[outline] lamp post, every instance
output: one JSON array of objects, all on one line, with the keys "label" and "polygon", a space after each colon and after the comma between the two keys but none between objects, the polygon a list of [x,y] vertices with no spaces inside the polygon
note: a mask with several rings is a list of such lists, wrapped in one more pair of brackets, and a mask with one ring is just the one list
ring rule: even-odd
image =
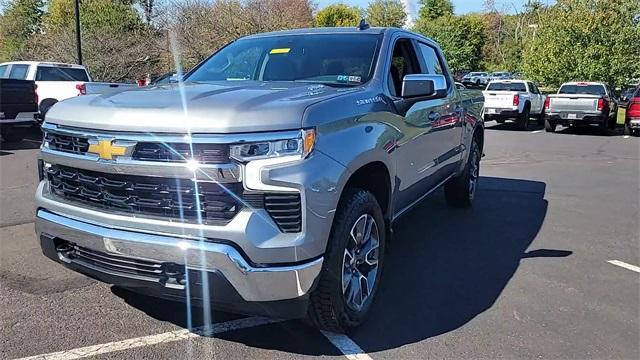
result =
[{"label": "lamp post", "polygon": [[82,65],[83,60],[82,59],[81,39],[80,28],[80,17],[79,4],[79,0],[74,0],[75,23],[76,42],[77,52],[77,60],[79,65]]}]

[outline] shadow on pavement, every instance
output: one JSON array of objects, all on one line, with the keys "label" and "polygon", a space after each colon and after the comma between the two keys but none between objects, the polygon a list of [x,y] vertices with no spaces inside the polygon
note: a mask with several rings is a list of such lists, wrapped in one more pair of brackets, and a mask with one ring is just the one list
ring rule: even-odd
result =
[{"label": "shadow on pavement", "polygon": [[[442,191],[429,198],[399,221],[395,226],[396,232],[386,259],[382,285],[368,321],[350,335],[358,345],[367,352],[382,351],[417,342],[457,329],[492,307],[522,261],[532,261],[541,257],[557,258],[572,255],[571,251],[547,249],[527,250],[537,235],[545,219],[548,204],[544,198],[546,185],[541,182],[502,178],[482,177],[474,208],[461,210],[447,207]],[[215,336],[249,346],[308,355],[334,354],[334,350],[318,332],[299,321],[287,321],[279,324],[235,331]],[[128,303],[155,318],[185,327],[187,315],[184,304],[150,298],[113,287],[113,292]],[[215,313],[215,322],[227,321],[240,316]],[[202,321],[194,307],[193,326],[201,325]]]},{"label": "shadow on pavement", "polygon": [[485,124],[485,130],[489,130],[512,131],[525,132],[529,131],[544,130],[544,126],[537,124],[536,119],[530,119],[527,130],[519,130],[518,125],[515,121],[507,121],[501,124],[494,121],[489,122]]}]

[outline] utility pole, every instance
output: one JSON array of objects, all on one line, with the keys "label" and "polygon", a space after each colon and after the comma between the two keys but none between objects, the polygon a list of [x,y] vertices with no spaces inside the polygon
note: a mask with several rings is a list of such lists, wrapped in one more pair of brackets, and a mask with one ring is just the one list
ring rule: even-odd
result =
[{"label": "utility pole", "polygon": [[79,65],[82,65],[83,62],[82,57],[81,41],[80,24],[80,19],[79,0],[74,0],[75,23],[76,42],[77,52],[77,60]]}]

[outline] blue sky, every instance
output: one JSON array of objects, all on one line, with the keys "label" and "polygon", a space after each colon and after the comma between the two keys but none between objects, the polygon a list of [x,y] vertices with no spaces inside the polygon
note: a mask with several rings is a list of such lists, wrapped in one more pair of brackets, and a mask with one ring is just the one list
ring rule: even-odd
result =
[{"label": "blue sky", "polygon": [[[456,14],[463,14],[471,12],[476,12],[482,10],[483,0],[453,0]],[[513,12],[514,5],[519,10],[528,0],[496,0],[496,5],[499,10],[504,10],[509,12]],[[370,0],[316,0],[320,8],[324,7],[330,4],[341,2],[351,5],[355,5],[363,8],[367,6]],[[420,6],[414,4],[418,4],[418,0],[404,0],[413,4],[416,9]],[[554,2],[550,0],[549,3]]]}]

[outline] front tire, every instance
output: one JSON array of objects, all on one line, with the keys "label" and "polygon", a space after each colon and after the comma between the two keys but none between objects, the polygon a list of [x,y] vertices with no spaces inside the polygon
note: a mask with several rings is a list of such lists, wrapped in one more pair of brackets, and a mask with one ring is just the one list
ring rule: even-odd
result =
[{"label": "front tire", "polygon": [[448,204],[453,207],[462,208],[470,207],[475,197],[479,176],[481,152],[475,136],[474,137],[470,149],[471,151],[464,169],[461,174],[449,180],[445,185],[445,197]]},{"label": "front tire", "polygon": [[359,189],[346,189],[338,207],[331,231],[319,281],[315,290],[311,293],[307,319],[317,328],[335,332],[344,332],[360,325],[366,318],[369,313],[377,291],[383,266],[386,238],[386,230],[382,210],[375,197],[370,192]]}]

